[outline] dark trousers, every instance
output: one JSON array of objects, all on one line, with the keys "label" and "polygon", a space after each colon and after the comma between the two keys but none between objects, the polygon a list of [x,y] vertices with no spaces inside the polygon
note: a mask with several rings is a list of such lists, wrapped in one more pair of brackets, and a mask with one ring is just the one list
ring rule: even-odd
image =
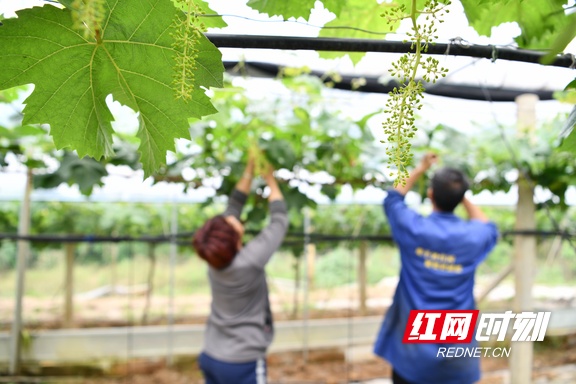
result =
[{"label": "dark trousers", "polygon": [[266,384],[266,364],[264,359],[245,363],[232,363],[220,361],[202,353],[199,357],[198,361],[205,380],[205,384]]},{"label": "dark trousers", "polygon": [[398,374],[396,371],[392,370],[392,380],[393,384],[414,384],[406,380],[402,377],[398,375]]}]

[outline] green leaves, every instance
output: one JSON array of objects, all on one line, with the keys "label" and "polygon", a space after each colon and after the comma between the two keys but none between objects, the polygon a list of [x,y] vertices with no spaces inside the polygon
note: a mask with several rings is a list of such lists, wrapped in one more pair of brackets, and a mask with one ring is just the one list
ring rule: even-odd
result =
[{"label": "green leaves", "polygon": [[126,166],[132,169],[138,169],[140,165],[138,156],[134,147],[131,144],[121,141],[114,144],[114,148],[115,156],[106,160],[97,161],[89,157],[79,158],[76,153],[66,150],[48,154],[44,154],[44,156],[50,156],[59,162],[58,168],[52,171],[45,170],[40,174],[36,173],[34,177],[34,187],[37,188],[49,189],[58,187],[60,184],[77,185],[81,193],[87,196],[92,194],[94,187],[104,185],[103,177],[108,176],[107,165],[111,165]]},{"label": "green leaves", "polygon": [[82,194],[89,195],[92,193],[94,186],[103,186],[102,177],[109,175],[103,164],[91,158],[87,157],[80,159],[73,153],[66,151],[56,172],[34,176],[34,188],[40,188],[49,189],[58,187],[61,183],[66,183],[69,185],[77,184]]},{"label": "green leaves", "polygon": [[326,8],[336,15],[340,15],[341,11],[347,6],[347,0],[322,0],[322,2],[325,8]]},{"label": "green leaves", "polygon": [[[223,28],[227,26],[227,23],[220,17],[215,17],[216,13],[211,9],[206,1],[199,0],[194,3],[199,7],[201,13],[204,15],[211,15],[206,17],[198,16],[202,17],[202,22],[206,28]],[[182,5],[183,3],[177,0],[172,0],[175,6],[182,10],[182,11],[186,11]]]},{"label": "green leaves", "polygon": [[562,53],[567,46],[576,36],[576,13],[567,16],[567,23],[563,29],[562,28],[551,43],[550,50],[548,54],[541,60],[543,64],[550,64],[554,59],[557,54]]},{"label": "green leaves", "polygon": [[10,103],[14,101],[18,98],[19,94],[20,91],[26,87],[14,87],[16,88],[5,89],[7,90],[0,91],[0,102],[3,103]]},{"label": "green leaves", "polygon": [[576,126],[576,105],[572,110],[569,116],[564,125],[563,130],[561,134],[562,140],[559,150],[564,151],[572,152],[573,154],[576,153],[576,129],[573,128]]},{"label": "green leaves", "polygon": [[471,25],[481,35],[490,36],[492,28],[506,22],[517,22],[522,32],[516,39],[517,43],[523,48],[540,49],[550,48],[553,41],[568,28],[573,28],[574,19],[566,16],[563,7],[567,2],[566,0],[488,0],[461,0],[467,17]]},{"label": "green leaves", "polygon": [[[380,2],[376,0],[322,0],[324,7],[336,15],[336,19],[329,22],[322,28],[319,34],[320,37],[349,38],[382,38],[382,35],[398,27],[399,23],[389,26],[381,17],[382,11],[391,5],[386,2]],[[315,0],[279,1],[257,0],[249,0],[247,5],[254,9],[271,16],[281,16],[285,19],[301,17],[308,20],[315,5]],[[327,52],[321,51],[320,56],[324,58],[337,58],[347,54],[339,52]],[[347,53],[355,64],[366,54],[358,52]],[[406,0],[401,0],[394,3],[410,3]],[[374,31],[381,35],[372,34],[365,31]]]},{"label": "green leaves", "polygon": [[[380,5],[376,0],[348,0],[346,4],[335,20],[328,22],[318,35],[322,37],[347,38],[383,38],[383,35],[375,35],[361,31],[374,31],[383,34],[390,32],[391,28],[396,29],[399,24],[389,26],[381,16],[384,10],[391,5],[382,2]],[[344,56],[342,52],[321,52],[320,56],[324,58],[332,58]],[[348,54],[355,64],[358,63],[365,54],[363,53],[356,52]],[[353,26],[358,29],[342,28],[347,26]]]},{"label": "green leaves", "polygon": [[263,150],[267,160],[277,169],[282,168],[291,169],[297,164],[297,157],[290,143],[285,140],[262,140],[259,145],[262,150]]},{"label": "green leaves", "polygon": [[256,10],[262,13],[268,14],[270,16],[274,16],[278,15],[283,17],[285,20],[291,17],[296,17],[294,18],[302,17],[305,19],[309,18],[312,8],[314,8],[315,0],[303,0],[281,1],[255,0],[249,0],[247,5]]},{"label": "green leaves", "polygon": [[46,152],[53,148],[52,143],[48,140],[46,132],[42,127],[26,125],[12,128],[7,128],[0,126],[0,167],[8,165],[6,158],[9,153],[15,156],[23,164],[31,168],[42,168],[45,166]]},{"label": "green leaves", "polygon": [[[276,168],[280,185],[290,211],[292,228],[302,227],[302,208],[315,207],[315,202],[306,194],[320,192],[331,199],[335,199],[343,185],[348,185],[354,190],[385,182],[385,178],[381,173],[383,151],[374,148],[369,158],[364,155],[364,151],[377,146],[367,124],[368,117],[354,122],[334,108],[333,100],[322,98],[322,81],[314,76],[300,75],[277,81],[278,86],[283,85],[286,92],[260,93],[247,93],[241,88],[216,90],[212,99],[219,112],[192,124],[191,129],[193,138],[188,148],[180,151],[178,160],[168,165],[162,175],[155,175],[156,180],[183,182],[190,188],[206,187],[216,189],[216,196],[228,195],[243,172],[250,148],[256,139],[267,160]],[[253,183],[254,192],[247,203],[246,213],[252,229],[260,228],[262,220],[268,216],[268,204],[263,195],[266,183],[258,176]],[[368,160],[374,164],[371,168],[366,166]]]},{"label": "green leaves", "polygon": [[573,129],[569,135],[563,140],[561,145],[559,148],[562,150],[568,151],[572,153],[572,154],[576,153],[576,130]]},{"label": "green leaves", "polygon": [[112,115],[105,102],[108,95],[139,113],[140,127],[138,134],[142,162],[146,177],[165,163],[166,151],[174,150],[174,139],[188,137],[188,118],[202,116],[216,112],[202,87],[221,86],[223,69],[220,52],[202,35],[199,42],[194,92],[190,101],[175,100],[172,88],[174,57],[176,50],[172,47],[171,26],[174,19],[182,16],[169,0],[108,0],[106,4],[107,15],[100,33],[101,42],[87,40],[78,32],[72,29],[72,19],[70,10],[47,6],[19,11],[17,19],[5,20],[0,30],[0,61],[4,64],[0,75],[0,90],[29,83],[36,85],[34,91],[26,101],[24,112],[24,124],[50,124],[50,132],[57,148],[69,147],[76,150],[81,158],[87,155],[98,159],[112,156]]}]

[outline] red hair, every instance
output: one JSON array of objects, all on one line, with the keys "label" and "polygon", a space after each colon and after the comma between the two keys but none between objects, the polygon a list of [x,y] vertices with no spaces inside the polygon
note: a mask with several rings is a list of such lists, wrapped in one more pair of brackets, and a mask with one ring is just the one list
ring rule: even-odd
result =
[{"label": "red hair", "polygon": [[232,261],[238,251],[239,234],[234,229],[222,216],[216,216],[209,220],[195,233],[192,244],[198,255],[203,259],[211,266],[216,269],[222,269],[228,266]]}]

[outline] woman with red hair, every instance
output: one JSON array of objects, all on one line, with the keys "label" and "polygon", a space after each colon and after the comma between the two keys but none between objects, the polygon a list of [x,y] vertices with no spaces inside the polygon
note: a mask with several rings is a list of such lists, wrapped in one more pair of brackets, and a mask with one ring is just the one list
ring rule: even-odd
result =
[{"label": "woman with red hair", "polygon": [[192,243],[198,255],[209,264],[208,273],[212,296],[211,310],[206,326],[203,351],[199,358],[199,363],[207,384],[266,384],[266,367],[265,358],[267,349],[273,338],[273,324],[265,272],[265,266],[284,239],[288,225],[286,205],[271,168],[263,176],[269,190],[270,222],[259,234],[246,244],[242,243],[244,228],[240,220],[242,210],[250,190],[254,169],[254,159],[250,158],[243,174],[231,195],[224,213],[209,220],[196,232]]}]

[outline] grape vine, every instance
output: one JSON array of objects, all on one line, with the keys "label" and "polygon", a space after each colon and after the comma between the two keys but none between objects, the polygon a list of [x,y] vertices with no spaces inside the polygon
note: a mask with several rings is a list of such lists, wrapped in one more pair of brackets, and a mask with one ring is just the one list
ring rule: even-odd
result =
[{"label": "grape vine", "polygon": [[[430,57],[424,59],[423,54],[427,52],[429,44],[439,37],[435,35],[437,30],[435,26],[437,22],[442,23],[441,17],[449,11],[445,8],[451,3],[442,4],[437,0],[427,0],[422,10],[417,9],[416,0],[412,0],[409,14],[405,5],[394,7],[380,15],[391,25],[405,19],[410,19],[412,23],[411,31],[408,35],[412,43],[411,47],[414,52],[405,54],[392,64],[390,71],[391,75],[400,79],[402,86],[394,88],[389,94],[384,113],[387,117],[382,124],[387,140],[386,153],[390,159],[389,164],[395,164],[398,174],[393,185],[405,184],[408,174],[407,167],[410,163],[412,158],[410,139],[414,137],[417,130],[415,123],[415,112],[421,109],[424,87],[421,80],[416,80],[419,70],[423,71],[422,80],[434,83],[441,77],[446,77],[447,69],[440,67],[438,59]],[[422,23],[416,22],[419,16],[424,16],[426,20]],[[390,176],[395,175],[391,171]]]}]

